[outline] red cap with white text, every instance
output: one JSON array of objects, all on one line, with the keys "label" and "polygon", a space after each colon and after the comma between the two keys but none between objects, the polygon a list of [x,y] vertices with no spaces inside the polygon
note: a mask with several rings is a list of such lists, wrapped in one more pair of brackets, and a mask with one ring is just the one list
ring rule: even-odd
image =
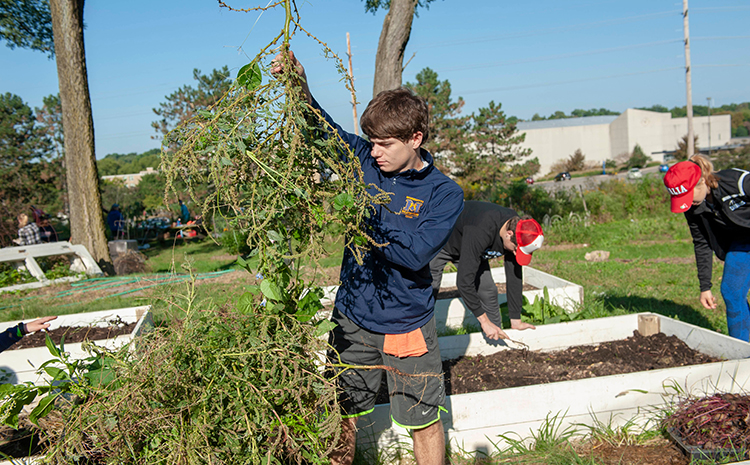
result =
[{"label": "red cap with white text", "polygon": [[670,167],[664,177],[664,183],[668,190],[671,196],[671,211],[675,213],[680,213],[688,210],[692,207],[693,197],[693,190],[700,180],[702,173],[700,168],[696,163],[689,161],[682,161]]},{"label": "red cap with white text", "polygon": [[515,232],[517,241],[516,256],[516,260],[519,265],[525,266],[529,264],[531,260],[532,253],[542,247],[544,239],[542,228],[536,220],[532,219],[523,219],[518,222]]}]

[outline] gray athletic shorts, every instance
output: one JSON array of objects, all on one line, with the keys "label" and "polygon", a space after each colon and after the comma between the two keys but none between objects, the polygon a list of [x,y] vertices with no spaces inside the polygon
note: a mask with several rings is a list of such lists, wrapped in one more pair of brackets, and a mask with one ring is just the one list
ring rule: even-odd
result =
[{"label": "gray athletic shorts", "polygon": [[440,410],[446,412],[442,365],[437,338],[436,326],[434,317],[421,328],[426,344],[428,352],[422,356],[401,358],[382,353],[384,334],[371,332],[358,326],[348,318],[335,309],[330,320],[338,325],[330,333],[329,342],[333,348],[328,355],[331,363],[338,363],[340,355],[341,362],[352,365],[381,365],[393,368],[407,375],[398,375],[392,371],[380,369],[336,369],[338,385],[340,389],[339,400],[345,418],[359,417],[373,411],[384,370],[387,376],[391,418],[394,423],[407,429],[422,429],[440,420]]}]

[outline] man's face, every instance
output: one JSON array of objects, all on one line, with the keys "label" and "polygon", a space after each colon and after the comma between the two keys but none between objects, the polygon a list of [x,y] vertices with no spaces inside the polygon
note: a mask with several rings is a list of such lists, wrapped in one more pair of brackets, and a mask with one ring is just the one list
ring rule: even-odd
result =
[{"label": "man's face", "polygon": [[511,231],[507,231],[502,237],[503,243],[505,250],[509,251],[515,254],[517,248],[517,244],[513,243],[512,239],[511,239],[515,232]]},{"label": "man's face", "polygon": [[411,169],[419,169],[422,165],[422,161],[419,155],[419,149],[423,136],[421,132],[417,132],[410,139],[405,142],[392,137],[384,139],[371,139],[372,146],[372,150],[371,154],[381,170],[386,173],[399,173]]},{"label": "man's face", "polygon": [[693,205],[700,205],[706,198],[709,191],[708,186],[702,178],[694,188]]}]

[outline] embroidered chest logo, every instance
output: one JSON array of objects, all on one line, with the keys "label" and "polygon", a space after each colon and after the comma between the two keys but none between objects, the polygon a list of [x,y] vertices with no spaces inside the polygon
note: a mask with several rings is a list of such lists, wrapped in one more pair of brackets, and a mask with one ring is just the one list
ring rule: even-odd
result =
[{"label": "embroidered chest logo", "polygon": [[419,216],[420,210],[424,203],[424,201],[407,196],[405,205],[402,209],[400,213],[409,218],[415,218]]},{"label": "embroidered chest logo", "polygon": [[733,199],[729,202],[728,206],[730,210],[730,211],[734,211],[739,208],[745,205],[747,203],[746,202],[742,200],[736,201]]}]

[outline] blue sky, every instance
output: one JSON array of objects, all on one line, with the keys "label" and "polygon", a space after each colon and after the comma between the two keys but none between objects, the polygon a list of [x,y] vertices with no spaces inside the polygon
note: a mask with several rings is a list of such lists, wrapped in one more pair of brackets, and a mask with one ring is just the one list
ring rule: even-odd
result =
[{"label": "blue sky", "polygon": [[[435,0],[428,9],[419,9],[405,57],[413,57],[404,72],[404,82],[414,82],[417,72],[428,66],[451,83],[454,97],[462,96],[466,102],[464,113],[472,113],[492,100],[501,103],[506,114],[529,120],[536,113],[547,115],[559,110],[569,113],[574,109],[606,108],[617,111],[656,104],[672,107],[686,104],[681,0],[640,0],[529,0],[522,3],[496,0]],[[140,0],[120,1],[88,0],[84,11],[87,61],[95,127],[97,158],[113,153],[141,152],[160,146],[150,125],[156,118],[152,111],[182,84],[194,85],[191,72],[196,67],[206,74],[227,64],[234,74],[277,34],[283,24],[282,12],[238,13],[221,8],[212,0]],[[710,96],[713,106],[750,101],[749,0],[690,0],[690,20],[693,103],[703,105]],[[345,59],[346,33],[350,33],[358,99],[364,105],[372,96],[375,54],[385,12],[367,13],[361,0],[298,0],[303,26]],[[32,107],[41,107],[43,97],[58,92],[55,62],[39,52],[8,48],[0,45],[0,92],[17,94]],[[291,45],[306,68],[312,91],[319,102],[348,130],[354,129],[349,95],[331,63],[322,58],[320,45],[299,33]],[[228,1],[234,8],[248,8],[259,4],[248,1]]]}]

